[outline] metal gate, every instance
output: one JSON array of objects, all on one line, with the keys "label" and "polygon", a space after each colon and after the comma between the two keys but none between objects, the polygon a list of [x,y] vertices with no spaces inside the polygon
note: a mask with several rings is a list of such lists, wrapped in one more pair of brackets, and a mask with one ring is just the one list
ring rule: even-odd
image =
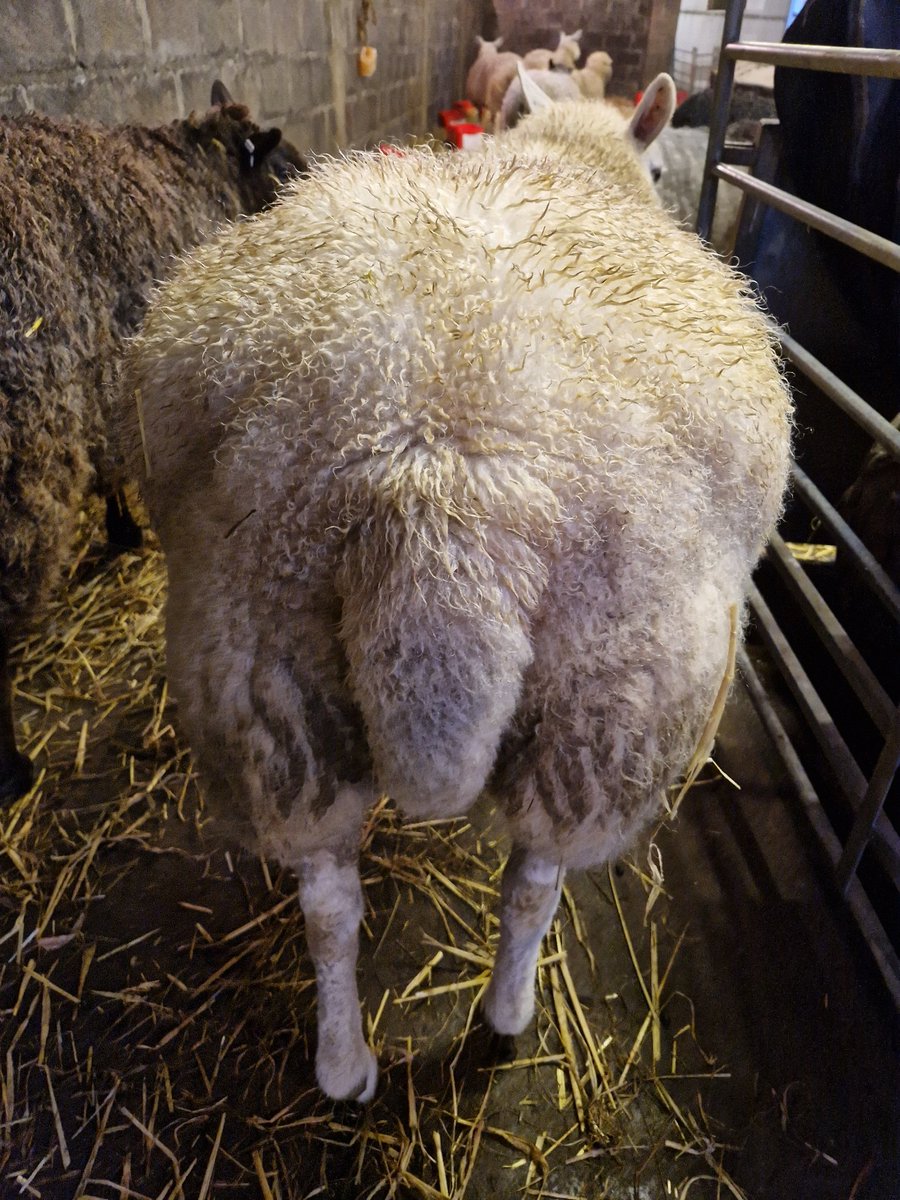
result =
[{"label": "metal gate", "polygon": [[[752,699],[793,780],[804,809],[832,867],[835,881],[864,935],[896,1003],[900,1006],[900,958],[891,935],[900,894],[900,839],[885,807],[897,772],[900,755],[900,711],[882,670],[874,671],[817,587],[814,570],[799,562],[785,541],[775,534],[766,555],[790,599],[789,620],[776,618],[760,584],[750,592],[755,628],[792,701],[790,708],[775,703],[772,686],[764,681],[745,650],[738,662]],[[900,79],[900,50],[739,42],[745,0],[730,0],[726,11],[703,188],[696,231],[708,241],[720,179],[739,188],[758,205],[770,206],[896,272],[900,272],[900,246],[759,178],[735,170],[735,164],[748,161],[725,145],[726,128],[737,59],[816,71]],[[792,474],[793,496],[828,535],[859,588],[867,590],[896,630],[900,624],[900,590],[810,475],[795,464]],[[900,461],[900,431],[786,332],[780,338],[785,359],[870,436],[896,461]],[[865,768],[859,764],[842,724],[847,718],[824,700],[792,643],[802,622],[805,638],[815,635],[817,650],[835,666],[876,731],[876,748]],[[844,806],[844,818],[811,781],[809,746],[821,757]],[[764,160],[771,147],[764,137],[756,161]],[[900,663],[886,666],[900,674]]]}]

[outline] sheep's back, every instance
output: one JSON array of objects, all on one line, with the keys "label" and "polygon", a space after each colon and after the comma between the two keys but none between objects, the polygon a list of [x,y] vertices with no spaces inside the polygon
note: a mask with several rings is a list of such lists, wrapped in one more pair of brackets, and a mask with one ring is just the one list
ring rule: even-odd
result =
[{"label": "sheep's back", "polygon": [[[243,506],[302,508],[315,495],[333,495],[340,475],[447,446],[474,463],[519,462],[536,490],[553,493],[559,527],[616,527],[622,513],[640,514],[649,542],[696,540],[701,524],[710,543],[736,544],[750,557],[778,511],[786,466],[788,419],[787,394],[773,360],[770,331],[733,274],[660,211],[594,172],[548,160],[448,157],[421,153],[402,158],[361,156],[323,166],[277,209],[200,249],[161,293],[137,345],[130,379],[141,391],[146,452],[151,466],[150,493],[160,520],[221,466]],[[342,514],[329,511],[336,529]]]}]

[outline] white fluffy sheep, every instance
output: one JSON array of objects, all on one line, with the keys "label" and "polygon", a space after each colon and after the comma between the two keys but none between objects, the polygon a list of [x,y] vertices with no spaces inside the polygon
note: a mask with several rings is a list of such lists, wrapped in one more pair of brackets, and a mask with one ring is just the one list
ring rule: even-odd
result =
[{"label": "white fluffy sheep", "polygon": [[404,156],[355,155],[324,163],[279,206],[196,251],[158,295],[131,355],[128,373],[145,433],[141,447],[134,418],[135,466],[148,463],[145,492],[167,556],[170,584],[167,630],[170,681],[212,805],[251,827],[258,849],[295,869],[319,988],[317,1080],[330,1097],[372,1097],[377,1067],[361,1028],[355,970],[363,898],[357,868],[359,832],[370,801],[382,789],[416,818],[461,814],[488,784],[514,845],[503,877],[499,949],[483,1012],[496,1032],[517,1035],[532,1016],[535,963],[567,870],[615,858],[653,814],[694,751],[726,671],[735,612],[741,610],[750,572],[780,506],[788,459],[789,399],[773,353],[771,330],[735,275],[663,212],[636,152],[669,116],[675,87],[662,75],[649,89],[630,126],[602,103],[547,106],[476,156],[413,151]]},{"label": "white fluffy sheep", "polygon": [[548,70],[551,66],[553,55],[553,51],[545,48],[537,48],[529,51],[522,58],[523,66],[529,70]]},{"label": "white fluffy sheep", "polygon": [[609,54],[604,51],[594,51],[586,58],[584,67],[573,71],[573,76],[584,98],[598,100],[604,98],[607,85],[612,75],[613,67],[613,62]]}]

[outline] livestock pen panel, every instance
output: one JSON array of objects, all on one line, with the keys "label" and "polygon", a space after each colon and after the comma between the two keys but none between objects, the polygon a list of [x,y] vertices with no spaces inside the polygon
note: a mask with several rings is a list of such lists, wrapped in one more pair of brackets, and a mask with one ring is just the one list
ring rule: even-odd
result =
[{"label": "livestock pen panel", "polygon": [[[845,320],[846,344],[834,347],[831,367],[792,333],[816,337],[831,297],[808,287],[788,313],[783,298],[799,274],[791,256],[807,252],[812,239],[823,235],[884,269],[878,278],[896,293],[900,248],[895,240],[776,185],[786,180],[778,124],[765,127],[752,176],[735,171],[725,148],[725,130],[736,61],[743,59],[794,69],[900,81],[900,50],[891,47],[740,43],[745,0],[732,0],[726,14],[703,190],[698,215],[697,233],[708,239],[720,180],[745,193],[744,216],[736,253],[780,319],[790,318],[791,333],[781,332],[782,351],[794,379],[800,415],[796,450],[803,458],[792,469],[792,500],[786,516],[786,538],[774,536],[751,605],[756,630],[769,655],[762,669],[745,650],[738,661],[753,699],[793,778],[806,813],[833,870],[834,879],[861,928],[895,1001],[900,1003],[900,966],[896,942],[900,853],[896,824],[896,776],[900,746],[897,663],[900,598],[890,548],[892,514],[890,486],[900,460],[900,432],[875,405],[896,405],[896,393],[877,376],[852,388],[839,374],[841,356],[852,360],[854,329]],[[767,256],[765,214],[775,211],[798,221]],[[862,494],[875,512],[875,528],[854,498]],[[860,449],[874,440],[859,479]],[[873,150],[885,156],[884,171],[890,179],[889,145]],[[805,533],[808,540],[803,548],[786,540]],[[772,663],[781,679],[762,676]],[[814,409],[805,393],[815,389]],[[885,339],[872,337],[879,353]],[[857,517],[867,527],[853,529]]]}]

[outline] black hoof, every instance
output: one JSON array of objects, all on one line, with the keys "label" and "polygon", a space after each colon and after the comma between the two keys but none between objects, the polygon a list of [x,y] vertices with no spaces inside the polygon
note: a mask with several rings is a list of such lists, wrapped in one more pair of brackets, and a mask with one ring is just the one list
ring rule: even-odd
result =
[{"label": "black hoof", "polygon": [[492,1031],[487,1041],[484,1052],[485,1065],[499,1065],[514,1061],[517,1055],[516,1039],[514,1035],[504,1035]]},{"label": "black hoof", "polygon": [[11,763],[0,776],[0,805],[11,802],[27,792],[31,787],[34,776],[33,764],[29,758],[16,752]]},{"label": "black hoof", "polygon": [[469,1031],[461,1049],[456,1056],[452,1069],[457,1079],[473,1078],[477,1073],[499,1066],[506,1062],[512,1062],[516,1056],[516,1039],[508,1033],[495,1033],[487,1022],[483,1013],[479,1013],[479,1018]]}]

